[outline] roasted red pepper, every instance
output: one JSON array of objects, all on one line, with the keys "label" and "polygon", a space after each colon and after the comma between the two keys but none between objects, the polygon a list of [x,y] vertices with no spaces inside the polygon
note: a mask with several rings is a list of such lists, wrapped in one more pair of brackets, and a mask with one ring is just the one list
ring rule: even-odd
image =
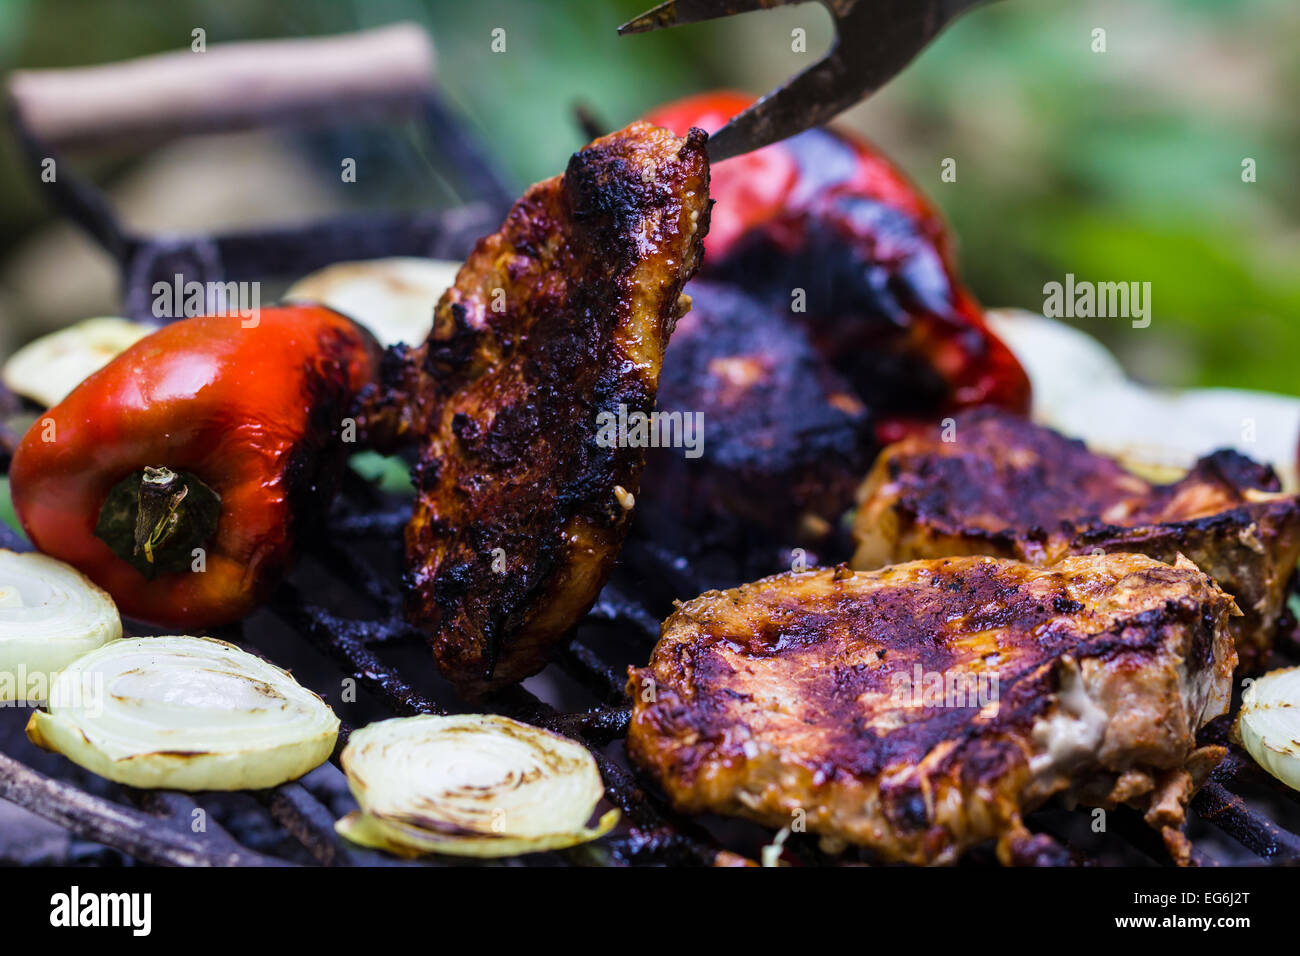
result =
[{"label": "roasted red pepper", "polygon": [[[817,129],[712,167],[710,192],[715,201],[701,276],[735,283],[804,321],[822,353],[850,380],[877,417],[878,439],[890,442],[918,424],[971,405],[994,404],[1018,412],[1029,411],[1029,380],[1010,351],[986,326],[980,307],[959,281],[945,224],[935,208],[888,159],[864,141],[839,131]],[[720,91],[692,97],[657,108],[646,119],[680,134],[693,125],[711,132],[752,103],[752,96]],[[802,312],[792,300],[796,289],[805,293]]]},{"label": "roasted red pepper", "polygon": [[15,510],[29,537],[41,551],[71,563],[112,594],[124,615],[165,626],[192,629],[215,626],[243,617],[262,599],[291,561],[297,523],[308,510],[325,502],[346,458],[351,428],[346,421],[353,396],[375,373],[381,350],[367,331],[331,310],[312,305],[262,309],[256,325],[247,328],[239,315],[178,320],[141,340],[93,375],[33,425],[14,455],[10,475]]}]

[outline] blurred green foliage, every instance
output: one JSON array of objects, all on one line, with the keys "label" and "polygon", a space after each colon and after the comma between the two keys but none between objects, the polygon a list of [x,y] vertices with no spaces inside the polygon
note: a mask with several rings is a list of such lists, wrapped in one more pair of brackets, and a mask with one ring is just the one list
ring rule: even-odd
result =
[{"label": "blurred green foliage", "polygon": [[[1300,393],[1300,275],[1296,229],[1300,184],[1291,173],[1300,157],[1300,41],[1300,6],[1289,0],[1232,3],[1204,1],[1138,4],[1000,4],[951,31],[899,86],[904,112],[950,128],[968,127],[971,109],[993,114],[992,129],[1007,132],[1000,142],[974,143],[964,170],[977,180],[973,189],[932,187],[963,241],[965,271],[986,303],[1041,304],[1041,284],[1073,271],[1080,279],[1151,281],[1155,316],[1151,329],[1135,330],[1114,320],[1080,320],[1078,324],[1112,344],[1139,371],[1170,384],[1218,384]],[[1091,29],[1107,28],[1107,53],[1090,50]],[[1257,182],[1242,182],[1242,160],[1249,156],[1256,164]],[[949,138],[934,145],[960,157],[964,148]]]},{"label": "blurred green foliage", "polygon": [[[895,158],[947,212],[961,241],[964,274],[986,304],[1041,308],[1042,286],[1071,272],[1081,279],[1151,281],[1155,319],[1148,330],[1112,320],[1080,320],[1080,325],[1109,342],[1139,374],[1173,384],[1225,384],[1300,393],[1300,290],[1297,162],[1300,158],[1300,5],[1293,0],[1006,0],[966,16],[885,91],[846,118]],[[96,63],[185,46],[193,26],[205,26],[210,43],[246,38],[323,34],[405,20],[426,25],[438,45],[440,82],[520,185],[553,173],[580,140],[572,108],[581,101],[612,127],[662,100],[724,84],[761,91],[815,56],[828,38],[825,14],[814,4],[643,36],[617,38],[615,26],[651,4],[650,0],[555,0],[548,2],[376,0],[254,2],[250,0],[0,0],[0,67]],[[48,216],[7,155],[0,153],[1,243],[13,244]],[[792,22],[809,30],[809,52],[802,59],[788,50]],[[958,160],[958,182],[941,183],[938,170],[945,156]],[[493,27],[507,30],[507,52],[495,55],[488,46]],[[1258,182],[1242,183],[1242,158],[1257,162]],[[1106,30],[1106,53],[1092,50],[1093,30]]]},{"label": "blurred green foliage", "polygon": [[391,494],[414,495],[415,491],[407,464],[400,458],[367,451],[353,455],[349,461],[350,467],[364,478],[375,483],[381,490]]},{"label": "blurred green foliage", "polygon": [[0,521],[21,534],[24,533],[13,507],[8,476],[0,477]]}]

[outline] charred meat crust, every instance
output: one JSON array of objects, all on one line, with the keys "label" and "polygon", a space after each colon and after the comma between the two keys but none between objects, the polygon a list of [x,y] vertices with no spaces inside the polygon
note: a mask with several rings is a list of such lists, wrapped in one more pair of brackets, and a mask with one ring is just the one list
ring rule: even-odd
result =
[{"label": "charred meat crust", "polygon": [[899,561],[959,554],[989,554],[1045,565],[1067,554],[1136,551],[1166,562],[1183,553],[1233,595],[1243,613],[1231,626],[1243,669],[1257,665],[1270,647],[1300,547],[1300,502],[1283,493],[1273,471],[1229,450],[1220,451],[1201,459],[1183,479],[1168,485],[1151,484],[1079,442],[1005,412],[980,408],[955,417],[951,442],[938,435],[914,435],[884,449],[859,493],[860,506],[853,531],[858,544],[853,567],[868,569]]},{"label": "charred meat crust", "polygon": [[535,185],[517,202],[500,231],[480,241],[435,311],[433,330],[421,347],[394,352],[384,369],[387,394],[376,393],[363,417],[363,432],[380,447],[418,439],[417,502],[406,534],[409,617],[429,634],[439,669],[469,697],[521,679],[543,668],[549,647],[564,638],[593,602],[613,564],[631,516],[615,489],[637,494],[644,450],[631,447],[601,447],[596,440],[599,413],[653,409],[663,353],[674,324],[686,306],[681,289],[698,264],[708,223],[708,173],[704,134],[696,129],[684,139],[639,122],[574,154],[564,175]]},{"label": "charred meat crust", "polygon": [[819,356],[805,332],[784,316],[736,289],[698,280],[688,285],[692,309],[679,323],[667,352],[659,392],[658,411],[670,414],[701,414],[706,430],[698,458],[689,457],[681,447],[650,449],[642,496],[644,505],[690,527],[702,527],[721,516],[736,517],[760,526],[787,543],[798,538],[806,515],[829,527],[851,504],[871,443],[868,413],[849,385]]},{"label": "charred meat crust", "polygon": [[[832,569],[779,575],[724,592],[710,592],[681,606],[667,622],[647,668],[631,670],[628,690],[635,702],[628,739],[630,756],[658,780],[678,809],[741,815],[771,826],[785,826],[803,809],[809,831],[865,846],[885,861],[952,862],[967,847],[995,838],[1005,862],[1036,854],[1020,816],[1059,791],[1104,805],[1125,802],[1147,809],[1205,757],[1194,744],[1198,728],[1228,707],[1234,654],[1223,625],[1234,603],[1188,561],[1171,567],[1137,554],[1068,558],[1052,569],[981,557],[916,562],[869,573]],[[910,703],[898,690],[917,675],[997,675],[995,705],[979,700]],[[1072,721],[1091,729],[1071,745]],[[1176,832],[1181,816],[1152,820]]]}]

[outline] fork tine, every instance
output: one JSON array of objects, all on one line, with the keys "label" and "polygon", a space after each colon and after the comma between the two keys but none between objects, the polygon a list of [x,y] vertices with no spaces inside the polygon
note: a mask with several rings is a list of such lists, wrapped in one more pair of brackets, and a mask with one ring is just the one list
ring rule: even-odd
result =
[{"label": "fork tine", "polygon": [[830,53],[783,86],[768,94],[719,129],[709,140],[709,157],[714,163],[762,147],[827,122],[896,76],[953,17],[983,0],[875,0],[859,4],[855,0],[832,8],[836,15],[837,39]]},{"label": "fork tine", "polygon": [[857,99],[845,79],[847,72],[840,58],[831,53],[781,87],[763,97],[743,112],[734,117],[710,137],[707,145],[710,161],[715,163],[757,149],[827,122]]},{"label": "fork tine", "polygon": [[741,13],[805,2],[809,0],[667,0],[617,28],[620,35],[649,32],[655,30],[720,18]]}]

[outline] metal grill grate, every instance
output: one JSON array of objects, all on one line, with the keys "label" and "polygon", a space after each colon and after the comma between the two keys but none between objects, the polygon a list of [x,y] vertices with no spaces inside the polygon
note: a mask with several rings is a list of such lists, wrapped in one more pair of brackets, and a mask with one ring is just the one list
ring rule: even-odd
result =
[{"label": "metal grill grate", "polygon": [[[623,689],[625,667],[647,660],[669,597],[694,595],[717,581],[693,568],[718,565],[677,553],[634,530],[613,578],[565,651],[539,681],[497,694],[476,710],[491,710],[578,739],[591,750],[603,774],[609,801],[624,813],[619,829],[598,843],[514,861],[521,863],[726,865],[750,860],[768,836],[757,827],[733,821],[685,819],[676,814],[623,762],[620,741],[628,728],[629,704]],[[323,531],[306,545],[303,563],[275,595],[267,612],[216,635],[273,658],[333,702],[343,679],[350,678],[367,693],[356,708],[374,718],[465,709],[436,677],[423,641],[403,620],[398,590],[401,538],[410,503],[381,493],[353,474]],[[229,828],[212,822],[199,834],[191,826],[199,810],[212,820],[223,818],[225,795],[148,792],[106,785],[58,758],[47,764],[65,780],[44,774],[11,755],[0,753],[0,795],[84,839],[119,850],[140,863],[172,865],[440,865],[441,859],[409,864],[347,843],[335,834],[332,823],[347,807],[334,771],[332,787],[321,784],[319,773],[261,794]],[[132,250],[112,249],[122,266],[125,302],[140,302],[157,275],[171,276],[188,256],[204,263],[201,278],[249,278],[260,271],[298,275],[334,259],[398,254],[462,256],[480,234],[496,227],[499,195],[485,195],[481,204],[403,221],[354,219],[344,224],[277,229],[234,237],[195,237],[167,248],[133,240]],[[1263,773],[1243,751],[1234,748],[1191,804],[1196,817],[1210,825],[1194,836],[1194,862],[1300,863],[1300,837],[1281,826],[1283,817],[1300,821],[1300,796]],[[1159,840],[1135,815],[1121,811],[1101,847],[1086,845],[1062,810],[1032,815],[1030,827],[1058,838],[1079,862],[1170,862]],[[72,178],[59,206],[96,236],[121,234],[120,226],[104,229],[109,207],[86,186]],[[863,862],[856,851],[830,858],[810,837],[795,835],[785,845],[785,859],[802,865]],[[439,110],[439,143],[455,157],[483,155],[464,131]],[[741,574],[740,565],[723,540],[703,545]],[[0,546],[21,550],[26,542],[0,524]],[[22,134],[36,176],[44,151]],[[983,847],[967,855],[968,864],[992,862]],[[1208,741],[1225,739],[1221,722],[1206,729]],[[536,685],[564,701],[557,707],[532,690]],[[1243,794],[1263,794],[1267,815]],[[1294,640],[1286,641],[1290,660],[1300,660]],[[139,267],[141,248],[149,252],[150,268]],[[0,435],[0,446],[11,445],[13,436]],[[0,408],[13,398],[0,393]]]},{"label": "metal grill grate", "polygon": [[[714,864],[739,862],[752,851],[753,835],[731,842],[715,826],[678,817],[605,747],[625,735],[628,713],[620,666],[645,659],[656,633],[655,611],[629,596],[639,573],[622,567],[556,665],[588,706],[563,712],[522,686],[501,692],[480,707],[578,739],[592,751],[604,777],[609,801],[623,811],[625,824],[600,843],[544,856],[574,864]],[[306,564],[274,597],[270,613],[304,640],[293,666],[307,666],[303,653],[332,661],[339,679],[351,677],[388,716],[461,710],[447,688],[417,687],[400,667],[386,660],[384,650],[405,649],[425,658],[423,671],[432,671],[422,640],[402,619],[399,596],[382,568],[400,559],[400,527],[407,504],[382,496],[356,479],[346,493],[326,531],[307,551]],[[221,827],[209,824],[206,833],[192,834],[189,824],[206,797],[118,788],[116,798],[92,795],[76,786],[42,774],[11,756],[0,755],[0,795],[84,838],[116,848],[143,863],[187,865],[280,865],[291,861],[248,847]],[[1230,754],[1192,801],[1193,812],[1264,863],[1300,864],[1300,838],[1248,804],[1240,793],[1260,787],[1300,810],[1300,796],[1264,774],[1244,752],[1230,746]],[[300,844],[309,860],[324,865],[382,865],[398,861],[344,842],[332,829],[337,813],[309,782],[300,781],[255,795],[268,818]],[[1135,817],[1121,813],[1113,836],[1151,861],[1168,862],[1156,836]],[[856,854],[832,860],[807,839],[788,842],[787,857],[799,863],[860,862]],[[255,621],[220,635],[258,651],[266,628]],[[346,616],[318,602],[320,593],[370,607],[369,613]],[[1031,817],[1031,824],[1073,846],[1073,840],[1056,832],[1051,812]],[[592,649],[588,637],[623,646],[620,657]],[[1223,720],[1205,729],[1207,742],[1226,742]],[[329,699],[339,686],[315,681],[316,689]],[[22,547],[17,536],[5,530],[0,545]],[[1198,847],[1196,862],[1213,865],[1218,859]],[[1073,848],[1079,863],[1098,862],[1088,851]],[[345,594],[337,591],[341,581],[353,582]],[[970,861],[980,863],[986,856],[976,851]]]},{"label": "metal grill grate", "polygon": [[[456,708],[413,686],[377,652],[380,646],[424,643],[402,620],[399,593],[362,557],[386,550],[390,561],[399,560],[403,503],[389,501],[387,510],[376,510],[376,494],[356,481],[336,512],[337,519],[306,556],[321,567],[306,568],[278,590],[270,607],[273,614],[339,667],[340,678],[351,677],[381,704],[388,715],[443,713]],[[492,697],[487,709],[578,739],[591,748],[606,783],[608,799],[621,809],[629,826],[619,835],[594,848],[579,848],[561,854],[576,863],[680,862],[711,863],[725,850],[702,829],[669,813],[642,789],[627,769],[600,749],[625,734],[629,712],[618,673],[582,643],[576,642],[561,656],[560,668],[594,700],[590,708],[564,714],[521,686]],[[243,846],[221,828],[198,835],[189,832],[197,802],[185,795],[120,789],[125,802],[95,796],[29,768],[11,756],[0,755],[0,795],[80,836],[112,846],[143,862],[186,865],[272,865],[283,862]],[[387,862],[387,858],[344,842],[333,832],[334,813],[300,781],[257,795],[273,820],[301,843],[315,861],[326,865]],[[609,588],[590,616],[595,627],[633,623],[634,646],[649,650],[649,613]],[[357,582],[350,597],[370,604],[374,611],[367,617],[344,617],[316,603],[309,597],[309,585],[333,590],[341,578]],[[259,644],[240,627],[219,635],[257,651]],[[20,550],[27,545],[12,532],[2,529],[0,545]],[[340,573],[326,585],[324,568]],[[338,692],[318,685],[327,700]],[[340,748],[350,728],[343,727]]]}]

